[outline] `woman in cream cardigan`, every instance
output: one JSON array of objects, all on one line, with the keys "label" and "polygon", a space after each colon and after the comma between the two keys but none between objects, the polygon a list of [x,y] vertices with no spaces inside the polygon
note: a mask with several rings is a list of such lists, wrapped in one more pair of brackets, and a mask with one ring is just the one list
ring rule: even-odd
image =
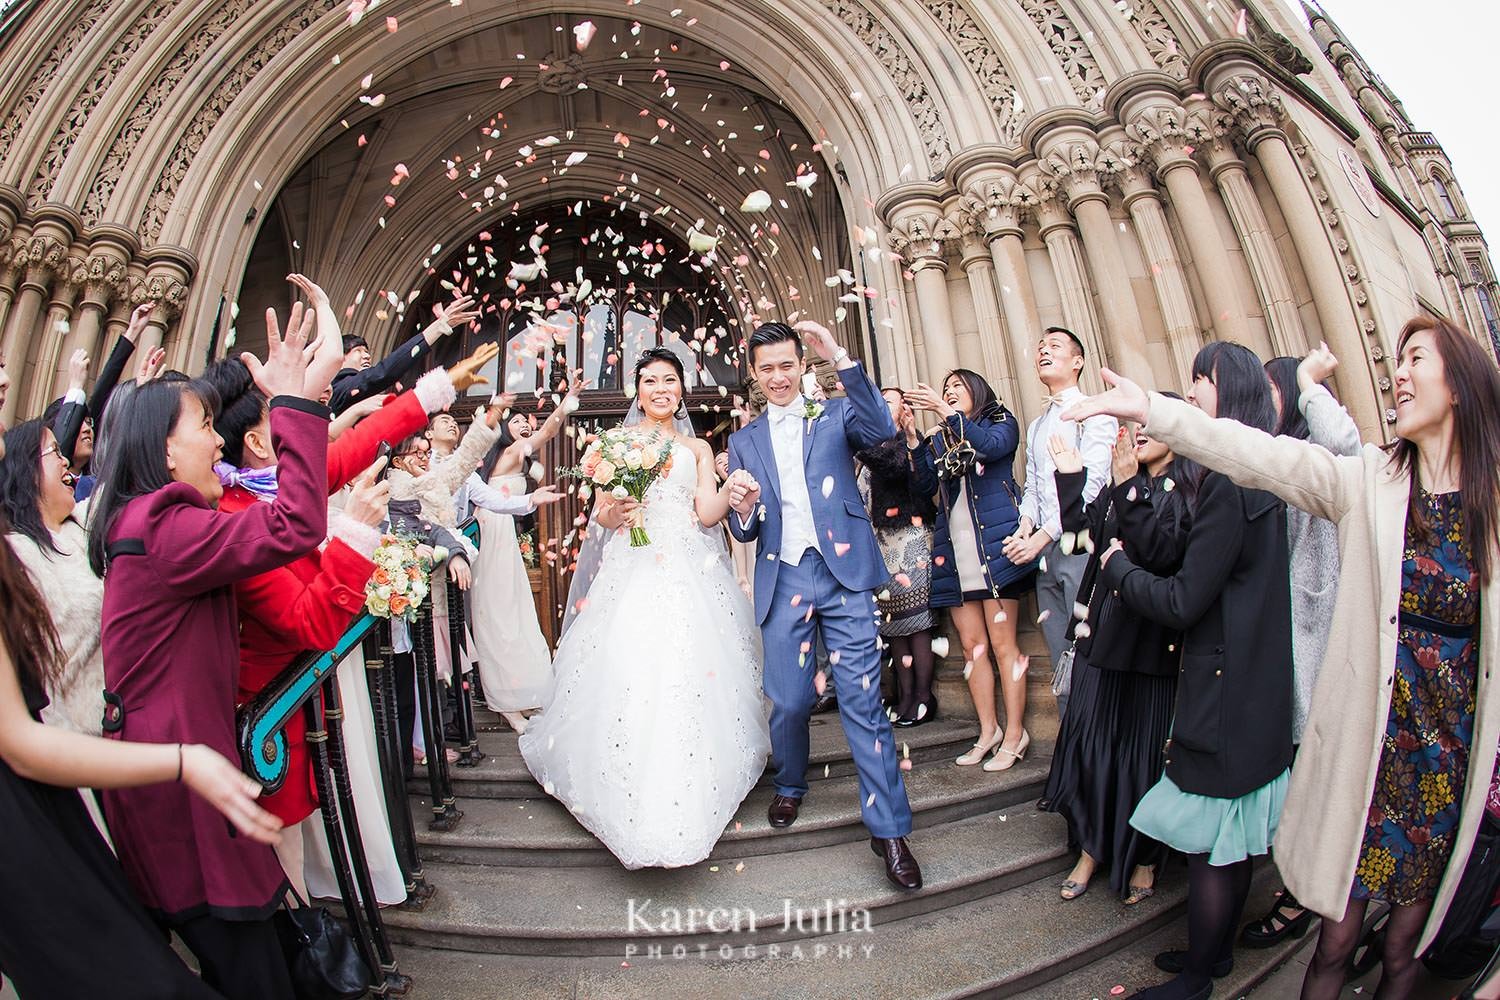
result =
[{"label": "woman in cream cardigan", "polygon": [[1500,374],[1472,336],[1444,320],[1422,315],[1401,331],[1396,379],[1396,440],[1387,450],[1367,444],[1359,456],[1339,457],[1313,445],[1208,417],[1184,404],[1146,393],[1128,380],[1105,373],[1114,390],[1076,404],[1064,415],[1077,419],[1100,413],[1146,422],[1149,435],[1247,487],[1266,489],[1338,526],[1342,564],[1331,636],[1275,844],[1278,867],[1297,899],[1326,919],[1301,993],[1304,1000],[1337,997],[1370,898],[1391,902],[1380,997],[1406,997],[1455,892],[1478,829],[1500,742],[1500,685],[1492,675],[1500,636],[1500,591],[1489,585],[1500,564],[1500,434]]}]

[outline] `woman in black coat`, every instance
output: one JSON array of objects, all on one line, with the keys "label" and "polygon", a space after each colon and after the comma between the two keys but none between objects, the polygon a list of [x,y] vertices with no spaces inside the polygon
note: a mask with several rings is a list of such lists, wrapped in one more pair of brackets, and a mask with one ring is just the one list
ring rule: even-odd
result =
[{"label": "woman in black coat", "polygon": [[[994,757],[983,765],[986,771],[1006,770],[1023,757],[1031,741],[1023,726],[1026,697],[1025,669],[1016,670],[1019,652],[1015,633],[1019,597],[1032,589],[1033,564],[1015,565],[1003,554],[1004,540],[1017,529],[1019,493],[1012,470],[1022,430],[982,376],[965,368],[947,374],[940,394],[922,384],[907,394],[912,407],[936,412],[943,420],[919,458],[937,471],[939,500],[933,547],[932,608],[949,607],[964,650],[966,677],[981,727],[979,742],[955,762],[962,766],[978,764],[993,751]],[[999,674],[1006,718],[1003,731],[997,719],[992,661]]]},{"label": "woman in black coat", "polygon": [[[1179,973],[1175,979],[1135,995],[1153,1000],[1202,1000],[1212,995],[1212,975],[1231,969],[1234,932],[1249,889],[1253,856],[1269,852],[1288,784],[1292,726],[1291,610],[1285,504],[1270,493],[1238,487],[1225,476],[1193,468],[1189,476],[1199,484],[1192,525],[1179,571],[1163,577],[1135,564],[1116,539],[1102,555],[1099,585],[1111,588],[1138,614],[1184,632],[1172,734],[1165,746],[1164,775],[1141,801],[1130,821],[1134,828],[1189,856],[1188,951],[1158,954],[1157,967]],[[1259,358],[1241,345],[1214,341],[1196,356],[1188,400],[1211,416],[1231,418],[1269,433],[1276,423],[1275,410]]]},{"label": "woman in black coat", "polygon": [[1090,551],[1076,600],[1088,609],[1086,619],[1071,623],[1075,650],[1068,713],[1064,716],[1043,800],[1068,820],[1070,846],[1080,849],[1080,859],[1060,890],[1066,901],[1084,894],[1098,866],[1106,868],[1110,889],[1131,906],[1153,895],[1155,871],[1167,853],[1162,843],[1133,829],[1128,822],[1137,804],[1162,775],[1162,746],[1169,735],[1181,649],[1181,631],[1138,615],[1107,586],[1096,586],[1100,559],[1111,539],[1120,537],[1130,561],[1156,574],[1174,574],[1180,567],[1191,523],[1192,485],[1167,447],[1139,431],[1121,427],[1113,454],[1113,484],[1085,507],[1081,499],[1086,478],[1078,451],[1056,436],[1049,443],[1054,459],[1064,539],[1076,537],[1076,548]]}]

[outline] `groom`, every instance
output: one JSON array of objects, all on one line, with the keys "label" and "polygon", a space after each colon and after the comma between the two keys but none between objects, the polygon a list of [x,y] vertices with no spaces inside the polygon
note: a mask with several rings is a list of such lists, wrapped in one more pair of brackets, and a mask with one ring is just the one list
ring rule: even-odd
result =
[{"label": "groom", "polygon": [[[892,728],[880,702],[881,672],[874,591],[889,578],[856,482],[852,454],[886,441],[897,434],[887,406],[867,375],[823,326],[806,320],[793,327],[777,322],[762,324],[746,343],[751,372],[769,402],[764,413],[729,438],[729,467],[751,475],[731,478],[731,531],[741,542],[758,542],[754,586],[756,616],[764,634],[764,688],[773,705],[770,723],[776,791],[767,814],[773,828],[791,826],[808,789],[809,717],[815,700],[816,646],[819,629],[826,645],[841,719],[857,770],[863,822],[872,835],[871,848],[885,860],[887,877],[900,888],[914,890],[922,886],[920,869],[906,842],[913,821],[896,755]],[[803,348],[799,332],[817,354],[839,370],[848,398],[811,402],[800,393]]]}]

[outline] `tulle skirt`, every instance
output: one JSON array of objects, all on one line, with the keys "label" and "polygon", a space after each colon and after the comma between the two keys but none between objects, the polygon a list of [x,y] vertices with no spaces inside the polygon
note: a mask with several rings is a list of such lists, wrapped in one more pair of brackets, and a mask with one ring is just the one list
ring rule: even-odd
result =
[{"label": "tulle skirt", "polygon": [[1059,736],[1044,796],[1051,803],[1049,809],[1067,819],[1070,844],[1088,853],[1108,876],[1110,889],[1123,896],[1127,892],[1130,874],[1136,866],[1159,866],[1167,852],[1162,842],[1135,829],[1130,820],[1138,805],[1162,776],[1164,744],[1170,733],[1176,686],[1176,676],[1158,676],[1100,669],[1079,657],[1074,664],[1071,693]]}]

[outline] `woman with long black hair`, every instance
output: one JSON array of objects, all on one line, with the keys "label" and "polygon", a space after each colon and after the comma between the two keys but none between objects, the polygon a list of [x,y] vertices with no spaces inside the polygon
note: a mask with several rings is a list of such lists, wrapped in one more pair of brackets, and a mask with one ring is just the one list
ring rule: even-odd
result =
[{"label": "woman with long black hair", "polygon": [[1130,827],[1129,819],[1140,801],[1162,776],[1162,747],[1170,732],[1181,649],[1181,631],[1149,619],[1127,606],[1111,588],[1099,583],[1099,563],[1110,539],[1121,537],[1127,557],[1152,573],[1171,574],[1179,570],[1189,535],[1197,484],[1167,447],[1137,429],[1121,427],[1112,456],[1113,483],[1085,506],[1083,496],[1087,476],[1080,451],[1056,435],[1050,442],[1066,547],[1090,553],[1079,587],[1079,603],[1087,606],[1087,617],[1070,622],[1075,653],[1069,709],[1063,719],[1043,800],[1068,821],[1070,845],[1078,848],[1081,857],[1059,891],[1063,900],[1082,896],[1099,866],[1106,870],[1109,888],[1131,906],[1154,894],[1155,874],[1167,852],[1161,842]]},{"label": "woman with long black hair", "polygon": [[[0,969],[23,996],[86,1000],[105,995],[133,1000],[211,1000],[219,995],[186,968],[134,897],[119,865],[88,816],[76,789],[184,785],[249,839],[265,844],[275,842],[280,823],[254,803],[260,787],[208,746],[181,743],[109,741],[40,722],[49,687],[55,687],[65,662],[42,596],[8,546],[0,544],[0,815],[5,817],[5,848],[0,854]],[[0,365],[0,402],[10,385]],[[10,528],[0,512],[0,530]]]},{"label": "woman with long black hair", "polygon": [[1500,589],[1491,585],[1500,562],[1500,372],[1474,337],[1445,319],[1421,315],[1408,322],[1397,340],[1394,442],[1385,448],[1367,444],[1358,456],[1340,457],[1307,442],[1257,432],[1230,421],[1212,421],[1108,371],[1104,379],[1115,388],[1069,409],[1073,418],[1102,412],[1140,421],[1175,449],[1251,488],[1272,490],[1292,504],[1338,524],[1340,547],[1339,594],[1325,657],[1276,842],[1278,870],[1303,906],[1325,917],[1302,990],[1304,1000],[1337,997],[1371,899],[1389,902],[1380,996],[1407,997],[1458,887],[1483,817],[1500,737],[1500,683],[1493,679],[1500,629],[1479,624],[1500,621]]},{"label": "woman with long black hair", "polygon": [[[326,540],[328,409],[317,402],[343,358],[337,336],[324,336],[308,351],[313,311],[304,322],[299,302],[283,340],[273,313],[267,312],[269,360],[241,356],[269,401],[269,429],[278,458],[278,492],[274,500],[231,515],[214,509],[224,490],[213,465],[221,458],[223,441],[212,428],[218,399],[211,385],[190,379],[159,380],[140,387],[126,400],[100,475],[90,530],[90,564],[105,577],[102,635],[107,690],[105,732],[118,739],[202,742],[228,756],[236,753],[234,711],[239,662],[235,583],[297,560]],[[149,911],[178,934],[198,958],[205,980],[232,999],[279,1000],[293,995],[290,979],[271,919],[288,884],[272,849],[231,836],[221,818],[172,786],[106,791],[104,810],[126,875]]]},{"label": "woman with long black hair", "polygon": [[[1127,608],[1184,634],[1171,736],[1165,746],[1164,774],[1142,799],[1129,821],[1136,830],[1189,856],[1189,939],[1187,952],[1168,951],[1156,957],[1159,968],[1178,973],[1176,979],[1136,994],[1154,1000],[1201,1000],[1212,995],[1212,974],[1229,966],[1237,923],[1249,891],[1253,857],[1269,852],[1285,795],[1291,758],[1291,615],[1285,504],[1269,492],[1241,488],[1224,476],[1187,461],[1182,474],[1198,490],[1192,524],[1178,571],[1162,576],[1134,563],[1116,538],[1101,555],[1099,583],[1119,593]],[[1214,341],[1196,355],[1187,402],[1205,414],[1269,433],[1277,417],[1259,357],[1240,345]]]},{"label": "woman with long black hair", "polygon": [[[1019,492],[1012,469],[1022,430],[983,377],[970,369],[957,369],[945,376],[941,395],[922,383],[907,394],[912,407],[936,413],[943,421],[919,456],[937,474],[939,501],[933,545],[932,608],[949,607],[964,650],[967,681],[980,723],[979,741],[955,763],[965,767],[983,762],[985,771],[1004,771],[1024,757],[1031,740],[1024,727],[1026,676],[1016,665],[1020,654],[1016,638],[1018,602],[1032,586],[1033,564],[1015,565],[1003,554],[1004,540],[1017,529]],[[995,671],[999,674],[1006,724],[1002,730],[996,712]]]}]

